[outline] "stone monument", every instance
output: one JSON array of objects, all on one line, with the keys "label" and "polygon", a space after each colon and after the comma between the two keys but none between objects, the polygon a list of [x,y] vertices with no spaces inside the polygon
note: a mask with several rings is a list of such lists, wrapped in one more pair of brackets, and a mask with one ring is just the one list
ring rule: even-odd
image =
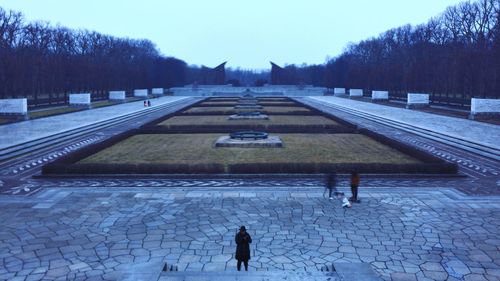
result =
[{"label": "stone monument", "polygon": [[373,102],[382,101],[388,101],[389,97],[389,95],[388,91],[372,91],[372,100]]},{"label": "stone monument", "polygon": [[109,91],[109,100],[111,101],[124,103],[126,99],[126,95],[125,91]]},{"label": "stone monument", "polygon": [[500,99],[488,99],[472,98],[471,101],[471,111],[469,116],[470,120],[480,116],[500,116]]},{"label": "stone monument", "polygon": [[146,89],[135,89],[134,92],[134,97],[138,97],[143,99],[147,99],[148,97],[148,90]]},{"label": "stone monument", "polygon": [[23,98],[19,99],[0,99],[0,117],[15,121],[22,120],[27,120],[29,119],[27,107],[27,98]]},{"label": "stone monument", "polygon": [[269,120],[269,116],[258,111],[249,111],[247,112],[240,112],[236,114],[228,116],[228,120]]},{"label": "stone monument", "polygon": [[91,94],[89,93],[80,93],[76,94],[70,94],[69,97],[69,105],[75,107],[91,108]]},{"label": "stone monument", "polygon": [[407,103],[406,108],[410,109],[413,108],[417,108],[428,107],[429,105],[429,94],[415,93],[408,93],[407,96]]},{"label": "stone monument", "polygon": [[281,140],[278,136],[269,136],[266,132],[250,131],[243,131],[241,132],[236,132],[232,133],[228,136],[222,136],[217,139],[215,143],[215,148],[226,147],[230,147],[253,148],[280,148],[284,146]]}]

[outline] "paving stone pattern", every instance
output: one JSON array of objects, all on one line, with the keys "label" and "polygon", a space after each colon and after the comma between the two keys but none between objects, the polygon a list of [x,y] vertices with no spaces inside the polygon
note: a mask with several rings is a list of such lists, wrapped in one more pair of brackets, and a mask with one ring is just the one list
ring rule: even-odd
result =
[{"label": "paving stone pattern", "polygon": [[31,197],[0,196],[0,280],[36,280],[44,278],[57,280],[118,279],[131,271],[137,264],[176,264],[181,271],[235,271],[233,255],[235,250],[234,235],[240,225],[246,225],[252,237],[250,270],[281,270],[316,271],[329,262],[368,262],[384,280],[500,280],[500,196],[472,197],[450,188],[431,189],[427,188],[370,188],[362,191],[360,204],[356,204],[350,209],[343,209],[339,200],[324,199],[322,187],[247,188],[243,191],[213,188],[200,188],[190,191],[179,188],[158,189],[126,188],[46,188]]}]

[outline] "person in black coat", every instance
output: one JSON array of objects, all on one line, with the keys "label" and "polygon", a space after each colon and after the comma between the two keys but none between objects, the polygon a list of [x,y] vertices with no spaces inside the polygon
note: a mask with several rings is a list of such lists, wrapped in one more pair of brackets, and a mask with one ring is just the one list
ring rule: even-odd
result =
[{"label": "person in black coat", "polygon": [[239,231],[236,235],[235,237],[235,241],[237,245],[236,250],[236,254],[235,256],[237,260],[237,270],[240,271],[241,269],[241,263],[243,262],[245,267],[245,271],[248,271],[248,262],[250,259],[250,249],[249,244],[253,242],[252,241],[251,237],[246,231],[246,230],[245,226],[241,226]]}]

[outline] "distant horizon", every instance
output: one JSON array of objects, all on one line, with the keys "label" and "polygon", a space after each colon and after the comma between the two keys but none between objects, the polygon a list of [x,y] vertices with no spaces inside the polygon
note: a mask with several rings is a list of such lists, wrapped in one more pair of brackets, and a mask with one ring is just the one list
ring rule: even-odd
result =
[{"label": "distant horizon", "polygon": [[214,67],[227,60],[227,68],[258,71],[268,71],[271,67],[269,60],[281,65],[324,64],[328,59],[340,55],[349,44],[378,36],[382,32],[407,24],[416,25],[426,23],[429,19],[442,13],[447,7],[462,2],[457,0],[433,0],[411,1],[382,0],[378,1],[360,0],[351,2],[319,0],[313,5],[305,1],[289,1],[279,0],[269,3],[263,0],[236,3],[228,0],[218,0],[207,3],[190,0],[179,2],[155,0],[138,1],[136,0],[110,1],[86,0],[63,1],[53,0],[36,1],[22,0],[0,0],[0,8],[22,12],[27,22],[42,20],[48,22],[53,26],[61,26],[73,29],[84,29],[118,37],[138,39],[148,39],[154,43],[163,56],[179,58],[191,66],[201,66]]}]

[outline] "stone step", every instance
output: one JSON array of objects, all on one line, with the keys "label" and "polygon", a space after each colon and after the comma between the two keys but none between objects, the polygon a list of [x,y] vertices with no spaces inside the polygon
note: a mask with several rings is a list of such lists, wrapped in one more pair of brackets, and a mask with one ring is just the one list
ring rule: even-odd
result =
[{"label": "stone step", "polygon": [[111,272],[105,275],[106,279],[129,281],[234,281],[335,281],[345,281],[349,280],[364,281],[379,281],[381,280],[368,263],[331,263],[322,267],[322,272],[316,269],[291,271],[293,270],[253,271],[251,267],[251,270],[247,272],[243,271],[238,272],[234,268],[227,271],[163,271],[166,270],[176,270],[176,266],[169,265],[165,268],[165,263],[158,261],[153,262],[139,263],[132,264],[120,270]]},{"label": "stone step", "polygon": [[246,272],[244,271],[204,272],[185,271],[183,272],[177,271],[179,272],[163,272],[158,280],[165,281],[286,281],[340,281],[342,280],[336,272],[326,272],[286,271],[250,271]]},{"label": "stone step", "polygon": [[342,281],[347,280],[370,281],[377,281],[381,280],[368,263],[334,263],[323,267],[323,271],[240,271],[226,271],[214,272],[206,271],[202,272],[192,271],[172,271],[162,272],[158,280],[165,281],[231,281],[235,280],[240,281],[303,281]]}]

